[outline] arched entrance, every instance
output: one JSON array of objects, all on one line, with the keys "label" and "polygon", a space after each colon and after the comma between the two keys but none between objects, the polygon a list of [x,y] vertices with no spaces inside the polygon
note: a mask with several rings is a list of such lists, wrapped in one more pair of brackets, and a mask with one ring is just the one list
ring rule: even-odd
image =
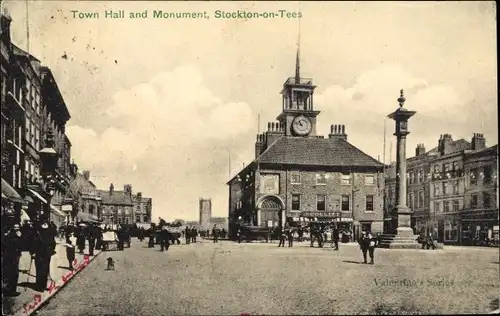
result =
[{"label": "arched entrance", "polygon": [[277,196],[273,195],[263,196],[258,202],[257,205],[257,225],[270,228],[271,227],[275,227],[280,225],[282,216],[283,216],[284,204],[281,198]]}]

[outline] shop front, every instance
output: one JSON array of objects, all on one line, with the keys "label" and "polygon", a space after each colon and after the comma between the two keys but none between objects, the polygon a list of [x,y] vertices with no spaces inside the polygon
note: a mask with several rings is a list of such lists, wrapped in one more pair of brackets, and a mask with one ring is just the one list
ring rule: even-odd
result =
[{"label": "shop front", "polygon": [[494,245],[496,240],[497,245],[498,243],[499,235],[498,210],[494,209],[489,210],[473,211],[466,211],[461,214],[460,225],[460,244],[465,245],[485,246]]}]

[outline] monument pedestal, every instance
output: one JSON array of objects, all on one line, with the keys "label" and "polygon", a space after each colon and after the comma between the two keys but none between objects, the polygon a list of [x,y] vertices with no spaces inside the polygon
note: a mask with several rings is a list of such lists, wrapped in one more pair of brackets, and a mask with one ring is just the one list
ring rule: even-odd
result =
[{"label": "monument pedestal", "polygon": [[395,234],[383,234],[382,239],[379,246],[380,248],[399,249],[419,249],[423,246],[417,242],[418,235],[414,235],[413,230],[410,226],[411,215],[411,211],[407,207],[398,205],[394,211],[397,212],[397,226]]}]

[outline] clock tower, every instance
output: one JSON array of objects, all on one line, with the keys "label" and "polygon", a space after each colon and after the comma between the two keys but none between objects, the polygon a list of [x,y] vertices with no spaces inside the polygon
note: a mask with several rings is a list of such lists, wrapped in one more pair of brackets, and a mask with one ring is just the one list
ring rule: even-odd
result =
[{"label": "clock tower", "polygon": [[282,96],[282,113],[276,118],[284,128],[284,136],[308,137],[312,137],[316,136],[316,118],[320,111],[314,111],[313,94],[316,86],[312,85],[312,78],[300,78],[300,57],[299,59],[300,48],[297,48],[295,76],[288,78],[284,84],[281,92]]}]

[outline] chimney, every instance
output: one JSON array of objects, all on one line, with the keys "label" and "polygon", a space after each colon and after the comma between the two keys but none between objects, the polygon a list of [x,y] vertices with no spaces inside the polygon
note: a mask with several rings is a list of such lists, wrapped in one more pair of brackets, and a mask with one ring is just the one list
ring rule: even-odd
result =
[{"label": "chimney", "polygon": [[255,158],[257,158],[264,150],[265,145],[264,140],[264,135],[262,134],[258,134],[256,138],[255,149]]},{"label": "chimney", "polygon": [[265,146],[267,148],[275,141],[280,138],[284,135],[283,130],[283,129],[280,122],[272,122],[268,123],[268,129],[266,132],[266,141],[267,139]]},{"label": "chimney", "polygon": [[415,156],[420,156],[425,154],[425,148],[424,144],[418,144],[415,151]]},{"label": "chimney", "polygon": [[114,191],[114,186],[111,182],[109,189],[110,196],[111,195],[112,195]]},{"label": "chimney", "polygon": [[473,136],[471,143],[472,150],[478,150],[485,149],[486,147],[486,142],[483,134],[479,133],[474,133]]},{"label": "chimney", "polygon": [[440,154],[441,155],[445,155],[451,153],[452,149],[452,141],[453,143],[452,136],[449,134],[442,134],[438,142],[438,150]]},{"label": "chimney", "polygon": [[83,171],[83,175],[86,181],[87,179],[87,182],[90,178],[90,171]]},{"label": "chimney", "polygon": [[331,125],[331,130],[329,135],[327,136],[331,139],[343,139],[341,140],[347,141],[347,135],[345,132],[345,125]]},{"label": "chimney", "polygon": [[132,194],[132,186],[130,184],[126,184],[125,186],[124,184],[124,191],[127,195],[131,196]]},{"label": "chimney", "polygon": [[140,199],[142,198],[142,192],[138,192],[137,194],[137,198]]},{"label": "chimney", "polygon": [[75,177],[78,172],[78,168],[77,164],[74,163],[74,159],[70,165],[70,170],[72,177]]}]

